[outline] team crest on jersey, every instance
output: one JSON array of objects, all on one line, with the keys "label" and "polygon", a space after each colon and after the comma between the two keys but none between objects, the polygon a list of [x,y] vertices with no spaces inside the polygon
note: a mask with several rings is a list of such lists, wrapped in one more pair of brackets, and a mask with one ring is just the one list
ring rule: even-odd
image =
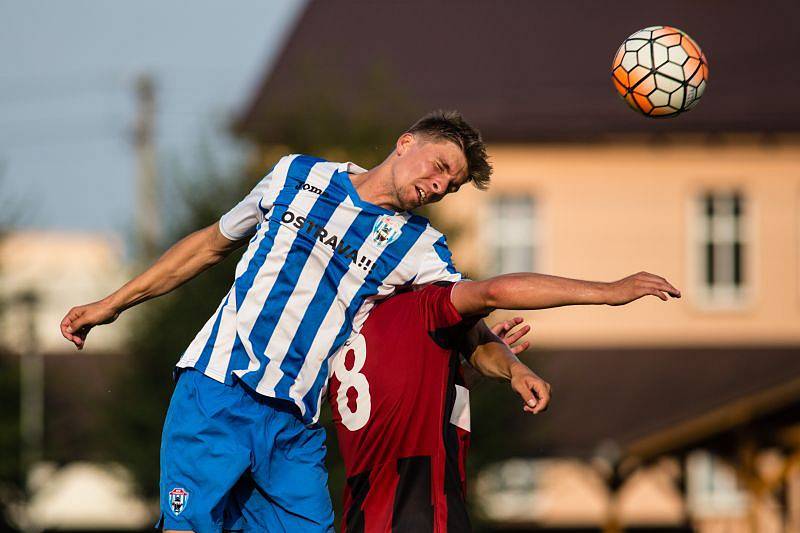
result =
[{"label": "team crest on jersey", "polygon": [[401,223],[390,215],[381,215],[376,221],[373,227],[372,234],[373,243],[380,247],[384,247],[392,243],[398,239],[401,233]]},{"label": "team crest on jersey", "polygon": [[185,508],[187,504],[189,493],[185,489],[181,488],[173,488],[169,493],[169,501],[172,512],[177,516],[180,515]]}]

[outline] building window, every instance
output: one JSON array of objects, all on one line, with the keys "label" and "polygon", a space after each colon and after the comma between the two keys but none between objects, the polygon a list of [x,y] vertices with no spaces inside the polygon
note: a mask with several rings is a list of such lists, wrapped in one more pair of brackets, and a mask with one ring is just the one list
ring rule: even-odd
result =
[{"label": "building window", "polygon": [[536,231],[534,220],[534,203],[532,198],[527,196],[500,196],[492,199],[489,206],[490,211],[486,239],[490,255],[487,259],[487,265],[492,275],[515,272],[529,272],[534,270],[535,261]]},{"label": "building window", "polygon": [[740,304],[746,296],[749,274],[746,268],[746,255],[745,224],[746,208],[743,196],[738,192],[709,192],[700,196],[696,206],[697,231],[696,256],[698,260],[697,277],[699,281],[699,295],[708,304],[727,306]]}]

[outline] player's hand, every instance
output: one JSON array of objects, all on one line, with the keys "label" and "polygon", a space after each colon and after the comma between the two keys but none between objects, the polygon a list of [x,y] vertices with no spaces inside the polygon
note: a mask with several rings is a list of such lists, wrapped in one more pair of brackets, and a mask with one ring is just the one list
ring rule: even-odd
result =
[{"label": "player's hand", "polygon": [[607,291],[606,304],[611,305],[624,305],[648,295],[655,296],[666,302],[670,297],[675,298],[680,298],[682,293],[662,277],[645,272],[640,272],[615,282],[607,283]]},{"label": "player's hand", "polygon": [[517,355],[530,347],[530,341],[524,341],[514,346],[515,343],[530,331],[531,327],[527,324],[515,330],[517,326],[524,323],[524,319],[520,317],[511,318],[513,319],[498,323],[491,327],[491,331],[507,344],[513,353]]},{"label": "player's hand", "polygon": [[68,341],[73,342],[79,350],[83,348],[85,343],[86,338],[89,332],[94,326],[113,322],[119,316],[119,312],[107,303],[101,300],[90,304],[74,307],[69,311],[61,322],[60,327],[62,334]]},{"label": "player's hand", "polygon": [[511,386],[521,397],[524,403],[523,410],[530,413],[537,414],[547,409],[551,398],[551,386],[521,362],[513,364],[511,371]]}]

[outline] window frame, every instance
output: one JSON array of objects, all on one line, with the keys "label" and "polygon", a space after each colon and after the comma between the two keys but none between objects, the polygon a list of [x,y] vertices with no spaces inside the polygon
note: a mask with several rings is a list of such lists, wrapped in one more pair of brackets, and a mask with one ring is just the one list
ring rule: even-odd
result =
[{"label": "window frame", "polygon": [[[707,185],[692,191],[687,202],[687,226],[688,230],[687,253],[691,300],[696,308],[705,311],[745,311],[752,307],[756,290],[757,275],[755,258],[758,254],[754,228],[757,206],[748,190],[744,187],[733,185]],[[731,284],[714,286],[708,284],[708,267],[706,247],[712,241],[708,239],[709,227],[705,212],[707,198],[728,197],[738,195],[740,202],[737,240],[741,247],[740,268],[742,272],[742,281],[740,285]]]},{"label": "window frame", "polygon": [[[482,241],[488,251],[487,257],[482,262],[482,268],[488,277],[507,273],[516,272],[536,271],[541,265],[541,243],[539,221],[540,203],[536,195],[529,192],[522,194],[501,193],[490,197],[486,205],[485,217],[482,226]],[[499,251],[503,249],[514,249],[513,241],[506,239],[495,240],[496,232],[503,227],[503,221],[508,219],[496,216],[498,207],[501,202],[509,200],[517,202],[521,199],[526,200],[528,204],[528,224],[525,245],[529,252],[529,264],[527,269],[505,269],[499,268]]]}]

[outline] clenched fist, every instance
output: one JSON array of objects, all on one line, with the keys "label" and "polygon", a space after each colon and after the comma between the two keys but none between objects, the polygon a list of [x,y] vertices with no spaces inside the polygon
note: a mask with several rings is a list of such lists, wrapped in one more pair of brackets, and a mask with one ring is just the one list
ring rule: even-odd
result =
[{"label": "clenched fist", "polygon": [[103,300],[88,304],[74,307],[69,311],[61,322],[60,327],[63,336],[71,342],[73,342],[78,349],[82,349],[85,343],[86,338],[89,332],[94,326],[113,322],[119,316],[119,312]]}]

